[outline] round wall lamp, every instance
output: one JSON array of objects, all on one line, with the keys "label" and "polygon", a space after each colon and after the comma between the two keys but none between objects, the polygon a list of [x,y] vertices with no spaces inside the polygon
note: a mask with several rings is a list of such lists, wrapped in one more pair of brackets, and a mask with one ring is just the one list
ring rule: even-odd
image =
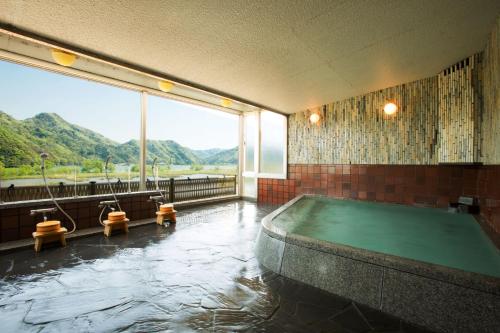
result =
[{"label": "round wall lamp", "polygon": [[396,113],[398,109],[397,105],[392,101],[390,101],[385,104],[383,109],[385,114],[388,115],[392,115]]},{"label": "round wall lamp", "polygon": [[170,92],[174,85],[172,82],[161,80],[162,81],[158,81],[158,86],[161,91],[166,92]]},{"label": "round wall lamp", "polygon": [[60,50],[56,49],[52,49],[51,51],[52,57],[57,64],[67,67],[72,66],[76,60],[77,56],[75,54]]},{"label": "round wall lamp", "polygon": [[321,117],[320,116],[318,113],[313,113],[309,116],[309,120],[311,124],[317,124],[320,120]]},{"label": "round wall lamp", "polygon": [[313,110],[309,110],[309,109],[305,111],[305,118],[308,123],[312,125],[320,126],[320,125],[324,119],[326,111],[324,107],[322,108],[318,108]]},{"label": "round wall lamp", "polygon": [[224,98],[220,101],[221,106],[226,107],[230,107],[232,105],[232,101],[230,99]]}]

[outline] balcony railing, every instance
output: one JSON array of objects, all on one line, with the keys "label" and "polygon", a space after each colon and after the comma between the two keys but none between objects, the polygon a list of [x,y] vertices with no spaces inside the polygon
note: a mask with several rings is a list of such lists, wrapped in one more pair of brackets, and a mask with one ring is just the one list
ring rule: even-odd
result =
[{"label": "balcony railing", "polygon": [[[236,194],[236,176],[224,176],[222,177],[214,177],[187,179],[172,179],[158,181],[159,189],[166,194],[170,202],[177,202],[200,199],[211,198]],[[110,191],[108,183],[97,183],[92,181],[88,183],[74,185],[61,183],[58,185],[49,185],[51,191],[56,198],[66,198],[109,194]],[[2,188],[0,194],[0,201],[7,202],[48,199],[49,196],[44,186],[17,186],[19,187]],[[139,181],[130,182],[112,183],[114,193],[130,193],[139,191]],[[154,182],[148,181],[146,184],[146,190],[151,191],[157,190]]]}]

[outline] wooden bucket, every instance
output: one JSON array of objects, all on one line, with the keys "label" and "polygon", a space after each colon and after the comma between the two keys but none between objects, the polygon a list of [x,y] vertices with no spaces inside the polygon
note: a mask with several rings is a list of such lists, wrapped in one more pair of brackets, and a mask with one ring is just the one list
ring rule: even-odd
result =
[{"label": "wooden bucket", "polygon": [[37,232],[46,233],[59,230],[61,227],[60,221],[54,220],[50,220],[52,221],[48,221],[37,223],[36,228],[36,230]]},{"label": "wooden bucket", "polygon": [[166,204],[164,204],[160,206],[160,211],[163,212],[168,213],[173,211],[174,205],[170,203]]},{"label": "wooden bucket", "polygon": [[116,212],[110,212],[108,215],[108,220],[111,221],[123,221],[126,217],[126,213],[124,212],[118,211],[114,211]]}]

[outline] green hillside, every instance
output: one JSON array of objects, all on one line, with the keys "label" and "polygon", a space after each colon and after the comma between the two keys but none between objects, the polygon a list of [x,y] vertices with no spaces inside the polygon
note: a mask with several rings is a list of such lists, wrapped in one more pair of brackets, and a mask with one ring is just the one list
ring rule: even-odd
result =
[{"label": "green hillside", "polygon": [[209,164],[207,165],[216,164],[237,164],[238,158],[238,147],[233,147],[235,148],[225,150],[221,150],[214,154],[203,159],[203,164]]},{"label": "green hillside", "polygon": [[224,149],[216,148],[212,148],[214,149],[198,150],[192,150],[192,151],[198,158],[202,159],[202,160],[210,157],[222,151],[224,151]]},{"label": "green hillside", "polygon": [[[40,151],[50,152],[51,161],[58,165],[66,165],[81,164],[84,160],[91,159],[105,160],[111,154],[114,163],[137,163],[139,156],[139,142],[135,139],[122,144],[117,143],[91,130],[69,123],[55,113],[42,113],[24,120],[17,120],[4,112],[0,111],[0,162],[6,167],[17,167],[21,165],[31,165],[38,162]],[[151,162],[156,156],[162,163],[188,165],[193,164],[237,164],[237,148],[225,150],[220,149],[194,150],[182,146],[171,140],[147,140],[148,162]]]}]

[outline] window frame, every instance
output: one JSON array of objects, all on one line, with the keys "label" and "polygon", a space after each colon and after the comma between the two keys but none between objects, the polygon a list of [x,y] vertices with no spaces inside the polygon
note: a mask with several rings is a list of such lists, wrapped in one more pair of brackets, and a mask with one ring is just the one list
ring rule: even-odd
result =
[{"label": "window frame", "polygon": [[[254,171],[247,171],[244,169],[246,165],[246,149],[247,145],[245,140],[246,136],[245,129],[245,125],[243,125],[243,130],[241,133],[243,144],[243,152],[242,171],[241,176],[247,178],[253,177],[257,178],[276,179],[287,179],[287,170],[288,162],[287,158],[288,146],[288,116],[278,114],[283,117],[283,166],[282,173],[269,173],[261,172],[261,157],[262,135],[262,121],[261,112],[276,112],[265,110],[255,111],[256,123],[256,134],[254,144],[255,145],[254,152]],[[248,114],[242,116],[248,116]],[[244,118],[242,122],[245,122]]]}]

